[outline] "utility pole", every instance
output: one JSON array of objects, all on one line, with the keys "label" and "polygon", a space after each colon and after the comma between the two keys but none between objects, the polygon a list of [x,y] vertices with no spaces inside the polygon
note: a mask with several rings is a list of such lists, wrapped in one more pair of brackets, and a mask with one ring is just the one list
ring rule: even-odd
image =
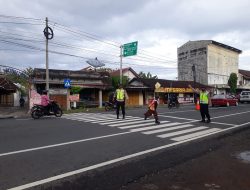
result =
[{"label": "utility pole", "polygon": [[[46,36],[46,90],[50,91],[49,90],[49,77],[48,62],[48,39]],[[45,20],[46,22],[46,28],[45,28],[47,35],[48,33],[48,20],[47,16]]]},{"label": "utility pole", "polygon": [[120,83],[121,85],[123,81],[122,80],[122,60],[123,52],[122,54],[123,50],[123,46],[121,44],[120,49]]},{"label": "utility pole", "polygon": [[45,37],[46,37],[46,90],[49,90],[49,77],[48,62],[48,40],[51,40],[52,39],[54,35],[53,31],[48,25],[48,20],[47,16],[45,20],[46,22],[46,26],[43,32]]},{"label": "utility pole", "polygon": [[[193,82],[194,84],[193,85],[195,90],[196,86],[196,71],[194,63],[192,67],[193,75]],[[196,104],[196,96],[194,92],[194,101]]]}]

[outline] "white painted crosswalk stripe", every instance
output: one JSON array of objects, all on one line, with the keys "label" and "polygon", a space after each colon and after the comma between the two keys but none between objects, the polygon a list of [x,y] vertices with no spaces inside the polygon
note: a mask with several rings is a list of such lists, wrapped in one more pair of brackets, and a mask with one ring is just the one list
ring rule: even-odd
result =
[{"label": "white painted crosswalk stripe", "polygon": [[106,122],[104,123],[100,123],[103,125],[107,125],[119,123],[123,123],[127,122],[134,121],[142,120],[142,118],[136,117],[127,119],[120,120],[116,119],[115,121]]},{"label": "white painted crosswalk stripe", "polygon": [[144,132],[142,133],[145,134],[153,134],[163,132],[174,130],[179,129],[185,128],[193,126],[192,124],[183,124],[185,125],[181,125],[174,127],[167,128],[155,130]]},{"label": "white painted crosswalk stripe", "polygon": [[142,117],[126,116],[126,119],[117,119],[115,114],[88,113],[76,113],[74,114],[68,114],[63,116],[63,118],[73,120],[85,122],[94,123],[111,127],[116,127],[123,130],[127,129],[131,132],[140,132],[143,134],[149,135],[158,134],[156,137],[163,138],[169,138],[169,140],[178,141],[187,140],[185,139],[194,138],[200,136],[220,130],[221,129],[215,128],[209,128],[205,126],[196,126],[192,124],[188,123],[174,122],[167,121],[163,121],[158,125],[154,124],[154,119],[150,119],[146,120]]},{"label": "white painted crosswalk stripe", "polygon": [[[130,126],[118,127],[121,129],[126,129],[139,127],[144,126],[145,127],[149,125],[152,125],[152,123],[143,123],[143,124],[129,125]],[[161,121],[161,124],[169,122],[170,121]],[[151,121],[154,122],[154,120]]]},{"label": "white painted crosswalk stripe", "polygon": [[115,124],[109,125],[107,126],[116,127],[127,125],[141,123],[153,122],[150,120],[141,120],[139,121],[130,122]]},{"label": "white painted crosswalk stripe", "polygon": [[159,135],[157,137],[163,138],[175,136],[182,134],[188,133],[191,132],[200,130],[205,129],[208,127],[202,126],[201,127],[197,127],[185,130],[175,132]]},{"label": "white painted crosswalk stripe", "polygon": [[219,131],[222,130],[217,128],[213,128],[211,129],[205,130],[198,132],[186,135],[173,138],[171,138],[171,140],[176,141],[181,141],[192,138],[204,135],[210,133],[217,132],[215,131]]},{"label": "white painted crosswalk stripe", "polygon": [[158,125],[152,125],[154,126],[140,128],[132,129],[129,131],[134,132],[143,131],[153,129],[162,128],[171,126],[181,124],[177,122],[173,122],[175,123],[170,123]]}]

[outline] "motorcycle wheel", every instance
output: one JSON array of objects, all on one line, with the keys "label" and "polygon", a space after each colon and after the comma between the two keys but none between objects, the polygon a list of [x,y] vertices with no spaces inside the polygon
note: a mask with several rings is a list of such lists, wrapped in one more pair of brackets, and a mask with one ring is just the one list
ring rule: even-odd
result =
[{"label": "motorcycle wheel", "polygon": [[32,111],[31,115],[33,119],[39,119],[42,115],[41,110],[37,109],[36,109]]},{"label": "motorcycle wheel", "polygon": [[61,109],[59,108],[57,108],[57,109],[54,113],[56,117],[61,117],[62,115],[63,114]]},{"label": "motorcycle wheel", "polygon": [[105,111],[109,111],[110,110],[110,106],[106,105],[105,106]]}]

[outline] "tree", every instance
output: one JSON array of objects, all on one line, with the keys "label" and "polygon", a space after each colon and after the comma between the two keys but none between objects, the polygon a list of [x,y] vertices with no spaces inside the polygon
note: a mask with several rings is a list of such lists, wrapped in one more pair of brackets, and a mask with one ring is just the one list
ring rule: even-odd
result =
[{"label": "tree", "polygon": [[235,94],[236,92],[237,84],[237,80],[238,78],[236,73],[231,73],[228,81],[228,85],[230,86],[230,92]]},{"label": "tree", "polygon": [[73,94],[79,94],[82,89],[81,87],[77,86],[72,86],[70,90],[70,93]]},{"label": "tree", "polygon": [[[113,76],[112,79],[112,85],[115,89],[116,88],[119,86],[120,82],[120,76]],[[125,88],[127,86],[128,82],[128,77],[127,76],[123,76],[122,79],[122,84]]]},{"label": "tree", "polygon": [[157,75],[152,76],[152,75],[149,71],[147,74],[141,71],[140,71],[138,75],[139,75],[140,78],[149,79],[158,79]]}]

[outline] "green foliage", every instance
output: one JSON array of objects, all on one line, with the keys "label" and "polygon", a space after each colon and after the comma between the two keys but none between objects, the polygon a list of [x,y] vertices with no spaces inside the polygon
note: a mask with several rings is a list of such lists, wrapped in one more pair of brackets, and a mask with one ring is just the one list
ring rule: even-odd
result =
[{"label": "green foliage", "polygon": [[[113,76],[112,79],[112,85],[115,89],[116,88],[119,86],[120,82],[120,77],[118,76]],[[127,76],[123,76],[122,79],[122,84],[125,88],[127,86],[128,82],[128,77]]]},{"label": "green foliage", "polygon": [[228,81],[228,85],[230,86],[230,92],[235,94],[236,93],[237,83],[237,78],[238,80],[237,75],[236,73],[231,73]]},{"label": "green foliage", "polygon": [[[29,83],[29,79],[33,74],[33,70],[30,66],[29,68],[27,68],[23,71],[16,70],[14,69],[10,69],[8,68],[5,70],[4,71],[6,78],[7,78],[14,83],[19,83],[19,84],[27,89],[28,89]],[[24,91],[26,90],[23,90],[24,95],[25,94]]]},{"label": "green foliage", "polygon": [[71,86],[70,93],[73,94],[79,94],[82,88],[78,86]]},{"label": "green foliage", "polygon": [[149,79],[158,79],[158,76],[156,75],[153,76],[149,71],[147,74],[141,71],[142,72],[138,72],[140,73],[138,74],[140,78]]}]

